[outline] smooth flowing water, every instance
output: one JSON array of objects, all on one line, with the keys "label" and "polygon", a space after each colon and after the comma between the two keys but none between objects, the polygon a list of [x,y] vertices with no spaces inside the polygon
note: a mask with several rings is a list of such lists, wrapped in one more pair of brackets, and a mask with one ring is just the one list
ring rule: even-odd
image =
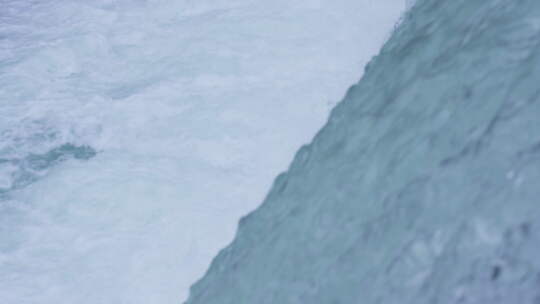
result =
[{"label": "smooth flowing water", "polygon": [[480,304],[540,304],[540,2],[536,0],[418,0],[376,59],[370,63],[362,80],[350,89],[344,100],[333,110],[328,122],[311,143],[301,149],[287,172],[278,178],[262,206],[241,220],[235,241],[220,253],[204,278],[193,287],[188,304],[286,303],[395,304]]}]

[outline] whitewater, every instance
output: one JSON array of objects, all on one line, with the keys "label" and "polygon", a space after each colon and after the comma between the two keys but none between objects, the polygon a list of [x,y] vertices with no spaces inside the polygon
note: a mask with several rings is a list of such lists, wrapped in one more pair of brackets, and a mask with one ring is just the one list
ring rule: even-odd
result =
[{"label": "whitewater", "polygon": [[344,96],[346,89],[360,78],[364,66],[390,35],[407,3],[402,0],[271,1],[235,0],[117,0],[84,1],[80,0],[0,0],[0,304],[67,303],[180,303],[187,298],[189,286],[203,275],[213,257],[233,239],[239,218],[259,206],[277,173],[286,169],[296,150],[310,140],[324,122],[331,108]]}]

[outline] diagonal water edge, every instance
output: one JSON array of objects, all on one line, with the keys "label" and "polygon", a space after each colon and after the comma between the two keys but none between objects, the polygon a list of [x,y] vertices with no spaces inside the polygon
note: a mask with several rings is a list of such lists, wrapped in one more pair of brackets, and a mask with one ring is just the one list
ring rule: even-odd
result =
[{"label": "diagonal water edge", "polygon": [[535,303],[539,302],[540,246],[540,148],[540,93],[538,86],[540,79],[540,5],[537,1],[485,0],[463,0],[451,1],[419,0],[377,57],[370,63],[362,80],[350,89],[343,101],[334,108],[327,123],[310,144],[300,149],[288,171],[278,177],[263,204],[241,220],[235,240],[215,258],[205,276],[193,286],[187,303],[380,303]]},{"label": "diagonal water edge", "polygon": [[323,123],[330,108],[357,77],[365,62],[375,54],[403,10],[403,0],[361,1],[342,0],[325,3],[317,0],[277,1],[262,4],[246,0],[224,1],[66,1],[4,1],[0,13],[0,159],[0,188],[5,189],[0,206],[0,302],[9,304],[44,303],[176,303],[186,297],[189,285],[203,273],[214,254],[232,239],[238,218],[258,205],[275,175],[286,167],[294,151]]}]

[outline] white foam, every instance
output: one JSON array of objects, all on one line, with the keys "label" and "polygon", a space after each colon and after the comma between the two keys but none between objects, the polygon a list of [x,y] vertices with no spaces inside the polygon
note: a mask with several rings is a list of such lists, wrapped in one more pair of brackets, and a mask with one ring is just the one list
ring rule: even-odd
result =
[{"label": "white foam", "polygon": [[[0,150],[16,159],[45,152],[64,143],[92,146],[99,154],[88,161],[67,160],[49,168],[44,177],[27,187],[10,193],[11,201],[0,204],[0,302],[8,304],[41,303],[178,303],[186,297],[190,285],[203,274],[213,256],[232,239],[238,219],[261,202],[274,177],[286,167],[301,144],[308,142],[325,120],[330,109],[361,75],[362,67],[382,44],[405,6],[402,0],[364,1],[343,0],[326,2],[317,0],[256,2],[248,0],[162,1],[59,1],[50,2],[6,1],[0,33],[4,38],[0,55],[0,97],[7,102],[0,105],[0,133],[5,134]],[[0,183],[8,185],[3,169]]]}]

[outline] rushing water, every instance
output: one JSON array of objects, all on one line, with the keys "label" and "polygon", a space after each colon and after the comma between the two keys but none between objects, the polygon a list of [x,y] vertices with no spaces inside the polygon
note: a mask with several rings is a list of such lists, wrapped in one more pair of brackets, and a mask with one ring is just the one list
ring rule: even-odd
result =
[{"label": "rushing water", "polygon": [[369,65],[363,78],[334,109],[327,123],[310,144],[300,149],[286,174],[279,176],[262,206],[241,220],[236,238],[214,261],[205,277],[192,288],[189,304],[285,303],[396,304],[479,304],[540,304],[540,0],[418,0],[376,58]]},{"label": "rushing water", "polygon": [[232,239],[239,217],[258,206],[276,174],[285,169],[297,148],[310,139],[349,85],[359,79],[364,65],[388,37],[405,6],[402,0],[270,1],[236,0],[0,0],[0,304],[180,303],[187,295],[188,287],[203,274],[213,256]]}]

